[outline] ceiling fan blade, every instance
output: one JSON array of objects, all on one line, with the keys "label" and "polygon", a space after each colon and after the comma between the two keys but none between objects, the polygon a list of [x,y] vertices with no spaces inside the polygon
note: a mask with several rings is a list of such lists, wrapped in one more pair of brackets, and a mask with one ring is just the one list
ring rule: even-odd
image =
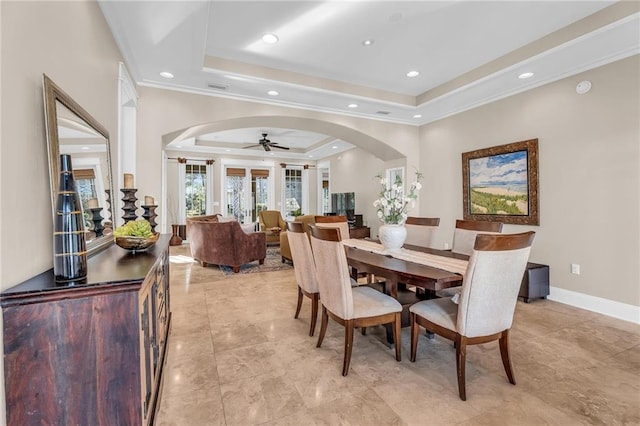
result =
[{"label": "ceiling fan blade", "polygon": [[264,150],[267,151],[271,151],[271,149],[269,145],[267,144],[263,144]]},{"label": "ceiling fan blade", "polygon": [[242,147],[242,149],[247,149],[256,147],[261,146],[261,144],[257,144],[255,145],[251,145]]},{"label": "ceiling fan blade", "polygon": [[289,150],[290,148],[288,147],[280,146],[272,144],[271,145],[272,147],[281,149],[285,150]]}]

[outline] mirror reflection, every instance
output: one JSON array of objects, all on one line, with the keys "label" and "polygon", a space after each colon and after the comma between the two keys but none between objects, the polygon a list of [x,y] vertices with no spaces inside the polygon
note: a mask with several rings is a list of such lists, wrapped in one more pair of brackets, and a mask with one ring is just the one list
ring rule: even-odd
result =
[{"label": "mirror reflection", "polygon": [[112,182],[111,178],[109,138],[106,130],[72,99],[67,95],[46,76],[44,76],[45,100],[45,110],[47,121],[47,131],[49,151],[52,203],[52,208],[55,209],[55,196],[58,189],[59,167],[59,156],[63,154],[71,154],[75,184],[81,200],[86,232],[87,251],[91,252],[112,242],[113,222],[111,206]]}]

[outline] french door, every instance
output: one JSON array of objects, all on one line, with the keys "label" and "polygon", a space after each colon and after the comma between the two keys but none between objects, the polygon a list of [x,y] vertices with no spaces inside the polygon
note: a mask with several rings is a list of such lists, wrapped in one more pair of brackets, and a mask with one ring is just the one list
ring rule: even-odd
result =
[{"label": "french door", "polygon": [[272,203],[273,185],[271,179],[271,168],[225,166],[225,215],[236,217],[240,223],[254,223],[258,221],[258,216],[260,211],[271,208]]}]

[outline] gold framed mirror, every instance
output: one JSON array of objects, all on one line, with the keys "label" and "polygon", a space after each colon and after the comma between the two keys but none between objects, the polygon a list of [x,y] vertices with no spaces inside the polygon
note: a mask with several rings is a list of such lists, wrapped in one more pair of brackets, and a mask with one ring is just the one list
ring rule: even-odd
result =
[{"label": "gold framed mirror", "polygon": [[72,158],[73,173],[82,204],[85,223],[87,250],[89,254],[114,243],[112,234],[114,225],[113,203],[118,201],[114,197],[111,170],[109,135],[107,130],[47,76],[43,74],[44,103],[49,161],[52,207],[52,218],[55,214],[55,201],[58,188],[60,154],[70,154]]}]

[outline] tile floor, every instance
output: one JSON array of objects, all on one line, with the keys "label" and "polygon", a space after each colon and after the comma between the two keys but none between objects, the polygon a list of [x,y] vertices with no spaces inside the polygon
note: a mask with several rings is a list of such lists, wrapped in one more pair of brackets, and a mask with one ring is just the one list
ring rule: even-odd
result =
[{"label": "tile floor", "polygon": [[171,282],[172,327],[164,376],[164,386],[155,425],[525,425],[640,424],[640,326],[546,300],[525,304],[518,301],[511,341],[511,351],[518,385],[507,383],[496,342],[469,348],[467,360],[467,402],[458,399],[454,350],[450,343],[437,337],[433,340],[420,339],[416,364],[409,361],[409,328],[402,330],[403,361],[395,362],[393,350],[385,344],[383,328],[372,328],[365,337],[356,332],[349,376],[342,377],[343,332],[341,327],[331,320],[322,348],[315,348],[316,337],[308,337],[310,306],[306,299],[299,319],[295,320],[296,286],[292,269],[287,271],[225,276],[215,267],[204,268],[189,261],[187,246],[172,247]]}]

